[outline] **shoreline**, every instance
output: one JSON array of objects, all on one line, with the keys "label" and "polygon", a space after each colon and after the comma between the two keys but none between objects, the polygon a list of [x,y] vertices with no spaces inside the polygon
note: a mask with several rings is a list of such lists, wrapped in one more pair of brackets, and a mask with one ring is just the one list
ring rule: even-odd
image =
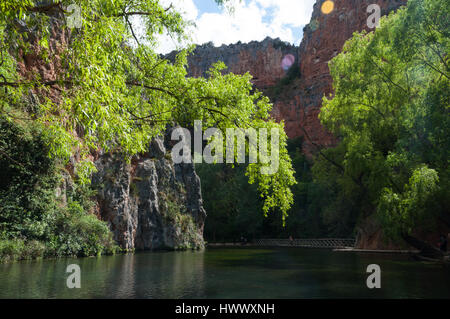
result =
[{"label": "shoreline", "polygon": [[347,248],[337,248],[332,250],[335,252],[345,252],[366,253],[387,254],[418,254],[421,252],[418,250],[379,250],[367,249]]},{"label": "shoreline", "polygon": [[210,243],[206,244],[206,248],[210,247],[211,248],[239,248],[250,247],[255,248],[259,247],[264,248],[299,248],[322,249],[328,249],[334,252],[349,252],[356,253],[379,254],[403,254],[415,255],[420,253],[420,250],[383,250],[365,249],[361,249],[350,247],[328,248],[321,247],[299,246],[292,245],[272,246],[263,246],[255,244],[249,243],[244,244],[242,243]]}]

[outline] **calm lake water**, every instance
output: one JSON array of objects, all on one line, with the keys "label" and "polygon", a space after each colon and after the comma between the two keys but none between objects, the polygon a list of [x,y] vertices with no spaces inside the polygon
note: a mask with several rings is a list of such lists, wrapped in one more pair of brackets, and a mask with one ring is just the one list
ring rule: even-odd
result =
[{"label": "calm lake water", "polygon": [[[215,248],[200,252],[164,252],[111,256],[96,258],[45,260],[13,263],[0,265],[0,298],[189,298],[366,298],[450,298],[450,269],[441,265],[412,261],[406,256],[345,253],[326,250],[304,249],[299,248],[273,249],[233,248],[227,249]],[[382,271],[382,288],[377,290],[369,290],[366,285],[366,269],[369,264],[379,264]],[[81,268],[81,289],[67,289],[66,284],[66,267],[70,264],[78,264]]]}]

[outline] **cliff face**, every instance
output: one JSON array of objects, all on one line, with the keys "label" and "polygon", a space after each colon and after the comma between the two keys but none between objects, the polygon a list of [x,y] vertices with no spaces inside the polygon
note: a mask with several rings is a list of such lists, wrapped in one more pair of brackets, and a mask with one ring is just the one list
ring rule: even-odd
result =
[{"label": "cliff face", "polygon": [[204,248],[203,231],[206,214],[202,203],[200,180],[195,172],[193,164],[173,164],[170,153],[166,148],[171,146],[160,139],[154,139],[151,144],[148,153],[135,158],[129,165],[119,156],[104,154],[95,162],[98,172],[94,175],[93,182],[98,191],[98,213],[102,220],[107,221],[117,243],[124,249],[152,250],[157,249],[199,249]]},{"label": "cliff face", "polygon": [[[274,104],[273,115],[276,119],[285,121],[286,130],[289,137],[293,138],[306,135],[304,153],[309,154],[314,153],[315,144],[322,146],[332,146],[336,141],[334,137],[323,129],[318,119],[323,96],[332,93],[332,80],[329,73],[328,62],[341,51],[343,45],[352,35],[356,31],[367,29],[367,19],[370,14],[366,12],[369,4],[379,3],[383,16],[407,2],[404,0],[334,0],[334,10],[328,14],[322,13],[321,8],[325,0],[316,0],[310,24],[304,28],[304,35],[300,47],[295,47],[278,40],[267,39],[260,43],[238,44],[216,48],[209,44],[198,47],[189,59],[189,71],[192,76],[204,75],[211,64],[219,60],[223,61],[228,67],[228,71],[238,74],[249,72],[254,76],[254,85],[271,97]],[[283,83],[279,80],[290,76],[282,61],[291,54],[295,59],[295,64],[299,69],[298,75]],[[277,90],[270,90],[275,86]]]},{"label": "cliff face", "polygon": [[[92,183],[98,194],[95,200],[96,208],[93,212],[98,218],[107,222],[116,242],[121,248],[129,250],[182,249],[199,249],[204,248],[203,231],[206,214],[202,201],[200,180],[195,171],[193,164],[185,164],[173,165],[170,154],[171,147],[167,137],[153,140],[146,153],[135,157],[129,165],[120,155],[102,154],[97,156],[95,163],[98,172],[92,177]],[[32,50],[22,54],[23,60],[18,60],[18,73],[25,79],[29,79],[37,73],[43,81],[54,81],[62,71],[61,54],[70,41],[70,31],[63,32],[61,28],[63,16],[56,14],[49,17],[50,34],[49,45],[51,61],[47,62],[40,57],[39,37],[31,32],[30,42]],[[63,205],[67,204],[66,194],[68,188],[73,187],[73,170],[79,159],[79,154],[73,154],[62,177],[63,183],[55,190]],[[49,90],[34,89],[28,96],[31,105],[38,105],[37,96],[49,97],[54,103],[61,100],[61,91],[51,86]],[[21,24],[22,31],[27,31],[26,26]]]},{"label": "cliff face", "polygon": [[[306,152],[314,151],[313,143],[323,146],[330,146],[335,143],[335,139],[323,129],[318,119],[322,102],[322,97],[332,95],[332,81],[327,63],[340,52],[344,44],[356,31],[369,30],[367,26],[367,20],[370,14],[367,10],[368,5],[376,3],[381,7],[381,15],[385,15],[406,3],[406,0],[345,0],[335,1],[334,10],[328,14],[322,13],[321,8],[325,0],[318,0],[314,7],[310,24],[305,27],[303,39],[299,49],[300,69],[301,77],[298,81],[298,91],[292,92],[288,102],[282,101],[275,106],[279,111],[278,117],[283,118],[287,116],[295,116],[295,124],[289,128],[290,136],[301,136],[305,134],[310,135],[306,140]],[[294,107],[298,112],[292,112],[292,99],[297,99]]]},{"label": "cliff face", "polygon": [[[295,64],[298,60],[298,48],[294,46],[277,39],[266,38],[263,42],[258,42],[254,41],[247,44],[238,43],[227,46],[216,47],[211,43],[199,46],[195,49],[194,54],[189,57],[189,76],[198,77],[207,75],[206,72],[212,65],[218,61],[222,61],[226,64],[228,68],[227,72],[231,72],[237,74],[244,74],[249,71],[253,77],[253,82],[256,87],[260,89],[264,89],[275,85],[279,80],[285,76],[287,67],[290,63]],[[292,61],[285,60],[285,69],[282,68],[283,60],[287,55]]]}]

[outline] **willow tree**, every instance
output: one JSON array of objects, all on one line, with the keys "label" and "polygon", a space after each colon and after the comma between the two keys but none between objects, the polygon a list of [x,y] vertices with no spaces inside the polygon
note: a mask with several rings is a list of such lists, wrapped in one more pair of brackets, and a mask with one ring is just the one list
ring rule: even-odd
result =
[{"label": "willow tree", "polygon": [[450,98],[449,94],[450,80],[449,58],[450,54],[450,33],[448,0],[410,0],[406,6],[382,19],[380,27],[370,33],[356,33],[345,45],[342,53],[331,61],[330,68],[335,92],[334,96],[324,98],[324,106],[320,115],[321,122],[342,140],[338,147],[324,152],[322,158],[316,165],[316,172],[323,177],[337,181],[345,197],[356,199],[363,218],[374,213],[378,216],[386,233],[392,237],[402,236],[406,239],[417,230],[425,230],[439,219],[449,224],[449,179],[450,119],[449,114]]},{"label": "willow tree", "polygon": [[[82,158],[75,170],[82,181],[88,181],[89,174],[95,169],[89,154],[98,149],[108,152],[121,152],[128,160],[134,155],[145,152],[151,139],[163,133],[169,123],[174,123],[184,126],[193,126],[194,120],[203,120],[204,129],[209,127],[228,128],[279,128],[281,133],[280,142],[280,164],[278,172],[271,175],[260,174],[261,164],[250,164],[247,173],[251,182],[257,182],[261,194],[265,199],[264,214],[278,207],[285,215],[293,201],[290,187],[295,183],[291,162],[286,150],[286,136],[283,123],[276,123],[269,115],[272,106],[267,98],[252,87],[250,75],[223,74],[224,65],[220,63],[213,66],[207,78],[187,78],[187,57],[189,49],[180,51],[175,61],[170,62],[155,52],[158,36],[165,33],[179,40],[185,40],[190,37],[185,31],[190,24],[171,5],[166,7],[156,0],[103,0],[77,1],[70,0],[52,1],[14,0],[0,3],[0,27],[1,59],[0,70],[0,115],[12,121],[23,118],[42,123],[49,138],[52,142],[49,156],[66,160],[76,153]],[[37,72],[18,73],[17,64],[26,53],[33,52],[42,63],[54,63],[55,46],[59,49],[58,71],[55,78],[45,78]],[[132,21],[137,16],[142,24],[142,31],[135,30]],[[54,30],[65,35],[66,43],[59,43]],[[32,95],[36,103],[31,109],[27,103]],[[82,10],[74,10],[73,2]]]}]

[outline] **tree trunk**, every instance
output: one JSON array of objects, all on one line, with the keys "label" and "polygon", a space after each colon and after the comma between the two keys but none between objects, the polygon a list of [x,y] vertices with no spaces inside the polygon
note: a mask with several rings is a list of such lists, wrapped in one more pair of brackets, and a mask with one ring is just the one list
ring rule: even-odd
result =
[{"label": "tree trunk", "polygon": [[444,253],[437,248],[431,245],[430,244],[419,239],[403,233],[402,237],[407,243],[421,251],[420,252],[420,255],[424,257],[436,259],[443,259],[444,255]]}]

